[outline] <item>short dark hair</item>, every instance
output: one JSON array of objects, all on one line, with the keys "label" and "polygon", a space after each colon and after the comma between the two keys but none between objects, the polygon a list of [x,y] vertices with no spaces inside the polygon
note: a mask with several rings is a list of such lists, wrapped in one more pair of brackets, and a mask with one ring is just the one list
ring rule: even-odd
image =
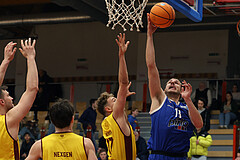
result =
[{"label": "short dark hair", "polygon": [[[227,91],[225,97],[228,93],[231,97],[231,104],[233,100],[233,96],[231,91]],[[228,100],[225,100],[225,105],[227,101]]]},{"label": "short dark hair", "polygon": [[113,97],[115,95],[111,94],[107,93],[108,92],[103,92],[97,100],[98,111],[103,115],[105,116],[105,108],[104,110],[106,103],[107,105],[107,101],[109,97]]},{"label": "short dark hair", "polygon": [[139,108],[137,107],[132,107],[131,110],[132,112],[137,110]]},{"label": "short dark hair", "polygon": [[9,88],[6,86],[0,86],[0,98],[3,98],[3,92],[1,91],[6,90]]},{"label": "short dark hair", "polygon": [[131,107],[131,113],[129,114],[131,114],[139,108],[135,106],[136,107]]},{"label": "short dark hair", "polygon": [[106,149],[102,148],[101,148],[99,152],[100,155],[102,152],[107,152]]},{"label": "short dark hair", "polygon": [[58,128],[64,128],[70,125],[72,118],[72,117],[74,114],[74,108],[72,104],[69,100],[64,99],[60,99],[50,108],[49,112],[50,118],[53,124]]},{"label": "short dark hair", "polygon": [[98,99],[90,99],[89,103],[90,105],[91,107],[92,105],[92,104]]},{"label": "short dark hair", "polygon": [[[205,107],[206,107],[206,99],[201,97],[197,99],[201,101],[202,101],[204,105],[202,106]],[[198,101],[197,102],[198,104]]]}]

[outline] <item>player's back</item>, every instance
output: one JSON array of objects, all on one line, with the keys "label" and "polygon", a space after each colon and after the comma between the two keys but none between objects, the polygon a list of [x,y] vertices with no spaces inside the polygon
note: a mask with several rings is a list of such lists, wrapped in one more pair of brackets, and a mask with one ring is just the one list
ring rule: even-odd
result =
[{"label": "player's back", "polygon": [[9,134],[9,131],[7,130],[6,121],[6,115],[0,115],[0,160],[12,160],[19,159],[20,156],[19,151],[19,142],[14,140]]},{"label": "player's back", "polygon": [[54,133],[48,136],[43,138],[42,141],[43,159],[46,160],[62,159],[67,160],[87,160],[87,156],[84,145],[84,138],[71,132],[67,132],[63,133]]}]

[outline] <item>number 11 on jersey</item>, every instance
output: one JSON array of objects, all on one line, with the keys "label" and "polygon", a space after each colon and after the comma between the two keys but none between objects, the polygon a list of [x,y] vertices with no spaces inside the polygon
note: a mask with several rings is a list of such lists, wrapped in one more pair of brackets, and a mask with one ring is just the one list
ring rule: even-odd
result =
[{"label": "number 11 on jersey", "polygon": [[175,108],[176,113],[175,111],[175,117],[177,117],[181,118],[181,110],[180,110],[177,108]]}]

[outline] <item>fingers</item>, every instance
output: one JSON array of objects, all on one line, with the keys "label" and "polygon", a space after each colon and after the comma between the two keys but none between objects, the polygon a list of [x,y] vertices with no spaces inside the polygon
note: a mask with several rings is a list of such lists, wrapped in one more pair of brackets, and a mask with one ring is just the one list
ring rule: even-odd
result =
[{"label": "fingers", "polygon": [[13,43],[12,41],[12,45],[13,47],[17,45],[17,43]]},{"label": "fingers", "polygon": [[9,42],[5,48],[11,50],[12,52],[13,47],[16,46],[17,43],[13,43],[12,41],[10,42]]},{"label": "fingers", "polygon": [[150,15],[151,14],[147,13],[147,18],[149,24],[150,21]]},{"label": "fingers", "polygon": [[192,87],[190,83],[188,83],[189,89],[191,91],[192,91]]},{"label": "fingers", "polygon": [[127,88],[128,88],[128,91],[131,85],[131,81],[130,81]]},{"label": "fingers", "polygon": [[22,41],[21,39],[21,43],[22,49],[24,46],[23,39]]},{"label": "fingers", "polygon": [[127,48],[130,43],[130,41],[128,41],[126,42],[126,46]]},{"label": "fingers", "polygon": [[122,40],[125,41],[125,33],[123,33]]},{"label": "fingers", "polygon": [[23,50],[20,48],[19,47],[19,51],[23,54]]},{"label": "fingers", "polygon": [[117,36],[120,43],[122,39],[122,36],[120,32],[118,36],[117,34]]},{"label": "fingers", "polygon": [[182,85],[186,87],[187,86],[189,85],[187,83],[184,79],[182,82]]},{"label": "fingers", "polygon": [[17,50],[17,48],[15,46],[12,53],[15,54]]},{"label": "fingers", "polygon": [[27,43],[28,41],[29,40],[25,40],[25,47],[29,45]]},{"label": "fingers", "polygon": [[135,95],[137,93],[133,92],[129,92],[128,96]]},{"label": "fingers", "polygon": [[137,94],[134,92],[128,92],[127,97],[133,95]]},{"label": "fingers", "polygon": [[36,41],[34,38],[32,45],[34,47],[35,47]]},{"label": "fingers", "polygon": [[127,41],[126,44],[125,44],[125,40],[126,38],[124,37],[126,37],[125,33],[121,34],[123,33],[119,33],[119,35],[117,35],[117,39],[115,39],[116,43],[120,46],[120,45],[124,45],[124,43],[125,45],[126,46],[127,48],[130,43],[130,41]]},{"label": "fingers", "polygon": [[32,39],[30,37],[29,39],[24,41],[22,39],[21,42],[22,49],[24,47],[31,46],[35,47],[36,42],[35,38],[32,43]]},{"label": "fingers", "polygon": [[188,91],[192,91],[192,87],[190,83],[187,83],[184,79],[182,82],[182,90]]},{"label": "fingers", "polygon": [[120,44],[118,40],[116,38],[115,40],[119,47]]},{"label": "fingers", "polygon": [[29,38],[28,42],[28,46],[31,46],[31,38]]}]

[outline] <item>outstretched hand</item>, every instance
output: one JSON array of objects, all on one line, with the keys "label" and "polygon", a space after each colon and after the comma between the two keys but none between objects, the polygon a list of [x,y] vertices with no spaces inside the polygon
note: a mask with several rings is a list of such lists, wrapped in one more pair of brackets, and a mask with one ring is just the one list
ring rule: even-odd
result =
[{"label": "outstretched hand", "polygon": [[127,89],[128,87],[127,96],[127,97],[132,95],[137,94],[135,92],[131,92],[129,91],[131,84],[131,82],[129,83]]},{"label": "outstretched hand", "polygon": [[35,50],[35,46],[36,40],[33,40],[33,43],[31,43],[31,38],[28,39],[30,40],[25,40],[25,44],[22,39],[21,42],[21,47],[23,48],[19,48],[20,51],[25,58],[27,58],[31,57],[35,58],[36,53]]},{"label": "outstretched hand", "polygon": [[181,95],[183,99],[190,98],[192,91],[192,86],[184,80],[182,83],[182,89],[181,87],[182,90]]},{"label": "outstretched hand", "polygon": [[12,61],[16,52],[17,48],[15,47],[17,43],[9,42],[6,46],[4,50],[4,59],[10,62],[11,61]]},{"label": "outstretched hand", "polygon": [[157,27],[153,25],[153,24],[150,20],[150,15],[151,14],[147,13],[148,26],[148,30],[147,33],[151,35],[157,30]]},{"label": "outstretched hand", "polygon": [[121,34],[123,33],[119,33],[118,37],[117,35],[118,39],[115,39],[117,44],[118,44],[119,48],[119,54],[122,55],[126,52],[127,49],[130,42],[131,41],[127,41],[125,44],[125,33]]}]

